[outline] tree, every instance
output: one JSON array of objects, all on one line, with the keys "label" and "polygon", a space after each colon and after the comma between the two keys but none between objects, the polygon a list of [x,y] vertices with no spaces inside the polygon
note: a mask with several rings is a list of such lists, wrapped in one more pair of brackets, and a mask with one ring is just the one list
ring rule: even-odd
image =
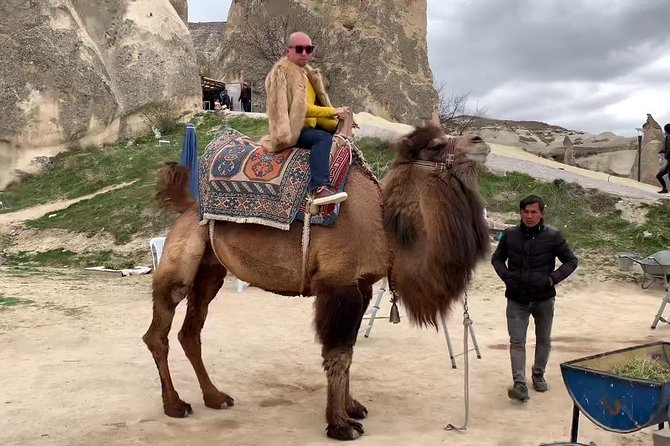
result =
[{"label": "tree", "polygon": [[473,111],[468,108],[471,91],[457,93],[448,91],[445,82],[440,82],[433,85],[439,96],[438,109],[438,113],[440,124],[447,134],[457,135],[461,135],[475,128],[478,119],[484,117],[486,110],[477,103]]},{"label": "tree", "polygon": [[[295,32],[300,31],[307,33],[311,37],[313,42],[318,46],[319,42],[325,42],[328,34],[328,20],[312,12],[294,0],[276,0],[272,2],[258,4],[249,11],[248,21],[243,33],[237,37],[244,47],[247,57],[260,61],[266,66],[267,70],[284,55],[286,44],[290,35]],[[317,49],[314,60],[325,64],[329,62],[328,56],[322,56]]]}]

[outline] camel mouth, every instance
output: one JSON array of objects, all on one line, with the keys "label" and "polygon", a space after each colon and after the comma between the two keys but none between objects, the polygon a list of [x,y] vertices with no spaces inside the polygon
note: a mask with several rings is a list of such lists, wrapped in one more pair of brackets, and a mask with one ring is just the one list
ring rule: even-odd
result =
[{"label": "camel mouth", "polygon": [[488,155],[491,153],[491,149],[489,145],[482,141],[475,146],[475,148],[471,152],[466,154],[467,158],[472,160],[483,164],[487,159]]}]

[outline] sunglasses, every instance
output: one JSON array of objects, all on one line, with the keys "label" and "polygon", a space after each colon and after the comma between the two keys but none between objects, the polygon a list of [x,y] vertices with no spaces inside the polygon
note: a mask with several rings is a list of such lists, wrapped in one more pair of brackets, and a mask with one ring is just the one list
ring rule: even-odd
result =
[{"label": "sunglasses", "polygon": [[303,50],[304,50],[306,54],[310,54],[314,51],[315,47],[316,46],[310,45],[305,46],[303,45],[298,45],[294,46],[289,46],[289,48],[293,48],[297,54],[302,54]]}]

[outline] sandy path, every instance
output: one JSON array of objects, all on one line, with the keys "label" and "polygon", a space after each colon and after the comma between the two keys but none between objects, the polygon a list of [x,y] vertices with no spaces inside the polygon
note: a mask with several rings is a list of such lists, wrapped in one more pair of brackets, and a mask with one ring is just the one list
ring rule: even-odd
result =
[{"label": "sandy path", "polygon": [[[140,339],[149,324],[151,308],[149,293],[151,277],[110,278],[97,276],[33,275],[22,276],[0,271],[0,294],[34,300],[35,306],[0,307],[0,382],[4,383],[0,404],[0,444],[7,445],[226,445],[333,445],[324,435],[325,378],[320,367],[320,350],[311,327],[312,299],[278,297],[252,288],[238,295],[229,280],[210,308],[210,316],[203,333],[204,355],[214,381],[236,398],[236,407],[218,412],[204,407],[193,372],[176,339],[176,332],[185,311],[181,304],[171,339],[171,366],[175,383],[183,399],[193,404],[194,414],[188,419],[169,419],[161,413],[159,380],[152,360]],[[352,390],[371,412],[364,424],[367,432],[356,444],[373,446],[412,445],[519,446],[569,439],[571,401],[560,379],[559,362],[613,349],[668,338],[670,327],[664,325],[654,332],[648,328],[663,293],[659,289],[644,291],[632,284],[591,282],[582,277],[561,286],[557,305],[553,352],[548,372],[551,392],[533,395],[528,404],[516,404],[505,396],[510,377],[502,288],[488,265],[482,266],[471,293],[471,311],[483,359],[471,361],[472,410],[469,430],[464,433],[447,432],[442,429],[448,422],[462,423],[462,369],[451,370],[442,333],[411,328],[404,317],[399,326],[378,320],[369,339],[359,339],[352,369]],[[600,430],[583,418],[580,439],[607,446],[651,444],[650,430],[624,436]],[[458,352],[461,348],[460,311],[456,311],[450,322],[452,340]],[[384,298],[381,313],[388,314],[388,298]]]},{"label": "sandy path", "polygon": [[47,214],[59,211],[79,202],[93,198],[98,195],[126,187],[134,183],[136,180],[131,182],[127,182],[107,187],[99,190],[94,193],[68,200],[57,201],[24,209],[14,212],[0,214],[0,227],[6,227],[13,224],[28,220],[39,218]]},{"label": "sandy path", "polygon": [[625,197],[649,199],[655,200],[660,199],[670,199],[669,195],[656,194],[659,187],[643,183],[627,178],[618,177],[556,162],[526,152],[519,148],[494,144],[490,144],[492,151],[485,164],[496,173],[503,173],[509,171],[517,171],[522,172],[542,180],[551,180],[560,178],[570,182],[575,182],[587,188],[595,188],[613,194]]},{"label": "sandy path", "polygon": [[595,177],[586,175],[581,172],[568,171],[563,166],[559,167],[548,165],[540,164],[534,161],[498,155],[492,152],[487,159],[486,166],[494,172],[500,174],[510,171],[522,172],[541,180],[550,181],[556,179],[562,179],[569,182],[577,183],[587,188],[594,188],[605,192],[623,197],[647,199],[652,200],[665,199],[670,198],[666,195],[661,195],[649,190],[654,187],[643,188],[628,184],[623,184],[614,180],[615,177],[610,176],[609,179],[602,179]]}]

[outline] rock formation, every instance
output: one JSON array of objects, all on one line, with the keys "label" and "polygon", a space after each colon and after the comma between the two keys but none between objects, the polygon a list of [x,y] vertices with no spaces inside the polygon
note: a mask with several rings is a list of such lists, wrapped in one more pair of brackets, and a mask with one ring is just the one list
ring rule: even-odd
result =
[{"label": "rock formation", "polygon": [[170,0],[170,3],[178,14],[184,23],[188,25],[188,4],[187,0]]},{"label": "rock formation", "polygon": [[564,159],[563,163],[569,165],[573,165],[575,164],[574,153],[574,145],[573,145],[571,140],[570,140],[569,136],[565,136],[565,137],[563,141],[563,145],[565,149]]},{"label": "rock formation", "polygon": [[196,51],[199,70],[202,75],[208,77],[216,77],[216,65],[214,61],[218,55],[225,34],[226,22],[201,22],[199,23],[189,23],[188,26],[193,42]]},{"label": "rock formation", "polygon": [[[642,125],[643,132],[641,154],[640,182],[657,185],[658,183],[655,177],[660,167],[659,158],[659,153],[664,143],[664,137],[662,128],[654,119],[651,114],[647,114],[647,121]],[[637,157],[630,171],[629,177],[633,179],[638,179],[638,162]]]},{"label": "rock formation", "polygon": [[[10,181],[9,171],[25,168],[32,157],[41,154],[53,154],[68,148],[115,141],[147,129],[141,114],[142,110],[167,98],[174,98],[176,108],[191,110],[200,104],[201,96],[195,53],[186,26],[168,0],[141,1],[125,0],[108,0],[104,2],[92,2],[88,0],[1,0],[0,12],[0,116],[0,189]],[[186,0],[171,0],[176,4],[186,5]]]},{"label": "rock formation", "polygon": [[263,0],[234,0],[231,6],[225,31],[225,38],[216,61],[216,77],[227,82],[245,80],[253,82],[254,109],[265,110],[264,79],[272,64],[282,53],[283,42],[291,32],[301,30],[309,33],[318,47],[315,65],[322,69],[332,102],[337,105],[349,105],[357,112],[366,111],[387,119],[414,125],[428,119],[437,119],[437,98],[427,57],[426,29],[427,25],[426,0],[274,0],[270,2]]}]

